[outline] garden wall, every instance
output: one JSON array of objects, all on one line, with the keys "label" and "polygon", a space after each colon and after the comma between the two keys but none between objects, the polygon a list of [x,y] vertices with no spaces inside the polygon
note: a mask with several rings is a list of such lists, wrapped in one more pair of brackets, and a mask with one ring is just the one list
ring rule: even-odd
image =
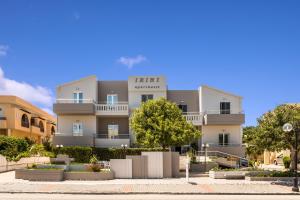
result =
[{"label": "garden wall", "polygon": [[27,167],[28,165],[30,166],[33,164],[41,164],[50,163],[50,158],[48,157],[28,157],[22,158],[18,161],[17,162],[11,161],[7,161],[6,157],[0,155],[0,172],[10,171],[11,170],[19,169]]}]

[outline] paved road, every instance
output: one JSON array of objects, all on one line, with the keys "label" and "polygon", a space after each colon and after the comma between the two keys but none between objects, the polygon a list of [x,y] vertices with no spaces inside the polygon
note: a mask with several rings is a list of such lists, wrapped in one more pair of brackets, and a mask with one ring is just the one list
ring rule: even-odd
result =
[{"label": "paved road", "polygon": [[67,195],[63,194],[63,195],[57,194],[59,195],[53,194],[0,194],[0,199],[3,200],[61,200],[100,200],[98,199],[105,200],[152,200],[150,199],[159,200],[195,200],[199,199],[200,200],[216,200],[220,199],[225,200],[262,200],[260,199],[269,200],[298,200],[300,199],[299,195],[281,195],[277,196],[271,195],[247,195],[249,196],[241,195]]}]

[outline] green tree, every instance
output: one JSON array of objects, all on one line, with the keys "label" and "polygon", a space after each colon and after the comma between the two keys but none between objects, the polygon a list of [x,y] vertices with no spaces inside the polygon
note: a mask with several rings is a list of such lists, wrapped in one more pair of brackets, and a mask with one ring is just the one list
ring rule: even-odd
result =
[{"label": "green tree", "polygon": [[257,160],[257,157],[263,153],[264,152],[264,148],[260,146],[257,146],[257,140],[259,140],[259,136],[258,138],[259,132],[258,134],[259,128],[255,126],[248,126],[243,128],[243,143],[246,144],[246,153],[249,157],[251,159]]},{"label": "green tree", "polygon": [[[269,151],[279,151],[289,149],[293,154],[295,143],[295,131],[288,132],[284,132],[282,128],[285,123],[291,123],[295,129],[299,129],[299,121],[298,117],[300,116],[300,104],[285,104],[276,107],[273,111],[270,111],[262,115],[258,120],[258,130],[256,133],[256,138],[254,142],[258,149],[265,149]],[[299,152],[299,147],[298,150]]]},{"label": "green tree", "polygon": [[135,109],[131,118],[130,119],[130,126],[134,133],[138,144],[144,147],[161,147],[164,149],[171,146],[178,146],[188,144],[193,141],[194,141],[200,137],[200,131],[194,126],[191,123],[187,122],[183,116],[181,111],[176,104],[168,101],[164,98],[158,98],[160,99],[150,100],[142,104],[139,108]]}]

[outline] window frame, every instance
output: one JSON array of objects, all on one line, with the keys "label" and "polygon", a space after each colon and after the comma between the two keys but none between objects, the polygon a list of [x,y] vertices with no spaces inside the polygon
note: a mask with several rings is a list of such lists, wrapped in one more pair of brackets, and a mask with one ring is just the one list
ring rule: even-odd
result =
[{"label": "window frame", "polygon": [[[74,103],[83,103],[83,92],[81,91],[74,91],[73,93],[73,97]],[[80,96],[81,94],[81,98]]]},{"label": "window frame", "polygon": [[108,124],[107,127],[108,133],[108,137],[109,139],[113,139],[118,138],[119,134],[119,124]]},{"label": "window frame", "polygon": [[[219,133],[218,136],[218,145],[221,146],[228,146],[230,143],[230,133]],[[227,138],[227,143],[226,141]],[[221,142],[220,140],[221,138]]]},{"label": "window frame", "polygon": [[[109,105],[113,105],[118,104],[118,94],[107,94],[107,104]],[[111,100],[108,99],[111,97]]]},{"label": "window frame", "polygon": [[227,101],[224,101],[220,102],[220,114],[231,114],[231,102]]},{"label": "window frame", "polygon": [[[72,131],[73,136],[83,136],[83,123],[81,122],[73,122]],[[74,130],[75,125],[76,127]]]},{"label": "window frame", "polygon": [[[149,100],[153,100],[154,98],[154,94],[141,94],[141,102],[147,102]],[[145,98],[146,99],[143,98],[144,96]],[[149,98],[150,97],[152,98]]]}]

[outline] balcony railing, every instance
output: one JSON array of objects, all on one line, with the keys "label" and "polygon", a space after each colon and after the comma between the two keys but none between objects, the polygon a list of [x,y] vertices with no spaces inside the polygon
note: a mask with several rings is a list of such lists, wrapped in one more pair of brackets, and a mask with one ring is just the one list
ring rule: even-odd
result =
[{"label": "balcony railing", "polygon": [[189,122],[192,122],[193,125],[202,125],[202,117],[203,117],[200,113],[196,112],[189,112],[187,113],[183,113],[183,117]]},{"label": "balcony railing", "polygon": [[119,102],[116,104],[103,104],[105,103],[100,104],[96,104],[96,114],[99,115],[128,115],[129,111],[128,107],[128,103],[126,102]]},{"label": "balcony railing", "polygon": [[111,136],[107,134],[101,134],[103,133],[97,134],[99,133],[95,134],[95,138],[104,139],[113,139],[111,140],[116,139],[129,139],[130,137],[130,135],[128,133],[124,134],[124,133],[116,135]]},{"label": "balcony railing", "polygon": [[79,103],[94,103],[96,102],[92,99],[56,99],[56,103],[72,103],[70,104]]},{"label": "balcony railing", "polygon": [[220,110],[207,110],[202,113],[205,114],[241,114],[245,113],[243,111],[239,111],[227,109],[222,110],[218,109]]}]

